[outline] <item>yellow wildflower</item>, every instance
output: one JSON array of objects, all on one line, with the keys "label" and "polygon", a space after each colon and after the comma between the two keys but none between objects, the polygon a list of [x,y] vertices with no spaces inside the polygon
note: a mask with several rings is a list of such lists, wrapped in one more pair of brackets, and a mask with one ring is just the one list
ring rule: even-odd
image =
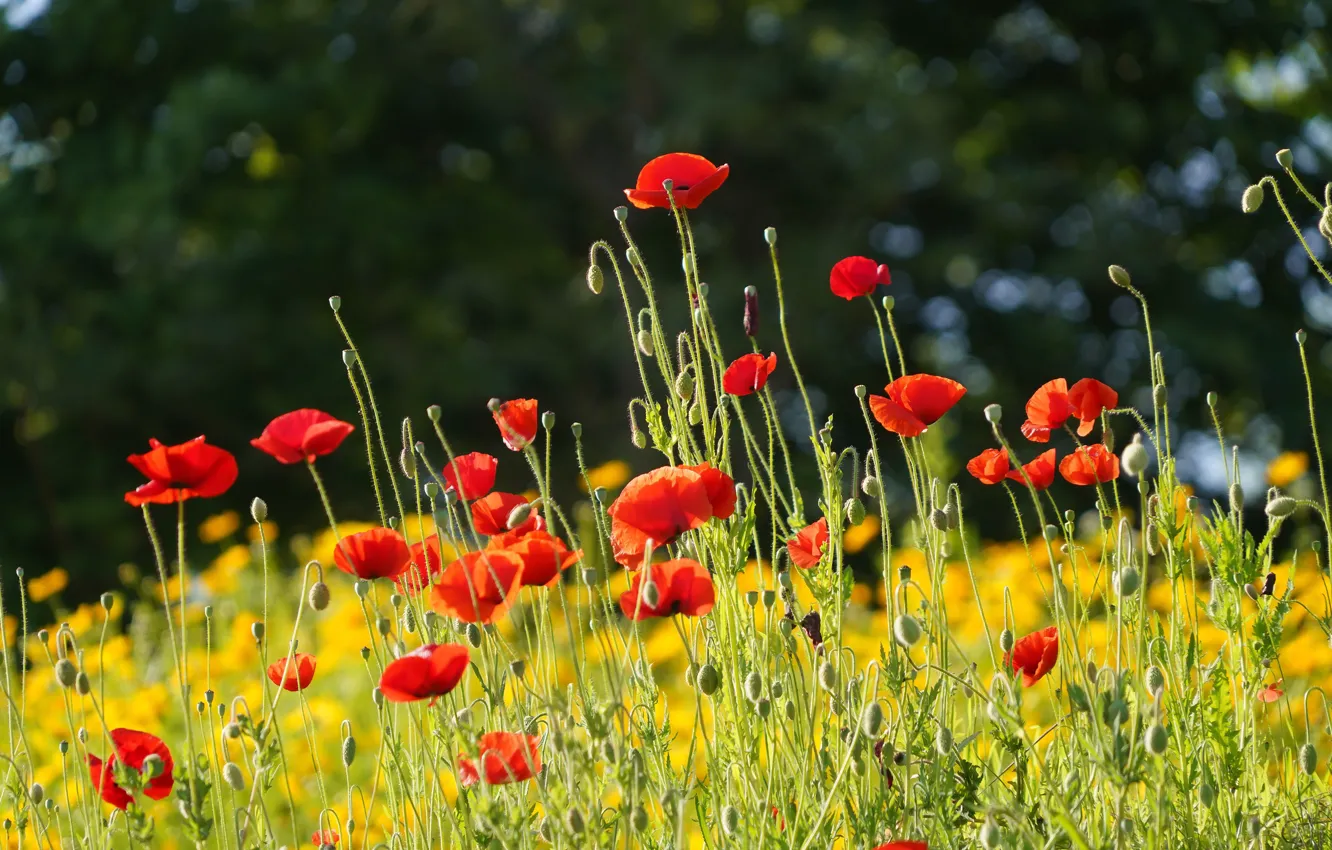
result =
[{"label": "yellow wildflower", "polygon": [[580,479],[579,486],[586,493],[589,486],[593,489],[604,487],[609,490],[617,489],[627,482],[631,475],[631,469],[628,463],[621,460],[613,460],[588,470],[586,482]]},{"label": "yellow wildflower", "polygon": [[216,543],[233,535],[240,528],[240,518],[238,512],[229,510],[209,517],[200,524],[198,530],[200,540],[207,544]]},{"label": "yellow wildflower", "polygon": [[69,578],[68,572],[59,566],[42,575],[28,580],[28,596],[34,602],[43,602],[59,593],[68,586]]},{"label": "yellow wildflower", "polygon": [[1268,482],[1273,486],[1284,488],[1303,476],[1307,472],[1309,465],[1309,457],[1307,453],[1287,451],[1276,456],[1269,464],[1266,471]]},{"label": "yellow wildflower", "polygon": [[[270,543],[278,538],[278,527],[274,522],[266,521],[262,525],[263,539]],[[252,543],[256,543],[260,542],[260,526],[252,524],[247,529],[247,539]]]},{"label": "yellow wildflower", "polygon": [[848,528],[843,537],[843,548],[849,554],[856,554],[864,549],[875,540],[879,538],[881,524],[879,519],[876,515],[868,514],[860,525]]}]

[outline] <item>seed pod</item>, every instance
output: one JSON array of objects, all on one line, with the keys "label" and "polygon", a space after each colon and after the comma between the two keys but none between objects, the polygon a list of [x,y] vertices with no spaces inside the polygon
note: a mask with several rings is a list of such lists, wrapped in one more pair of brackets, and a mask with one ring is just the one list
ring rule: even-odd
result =
[{"label": "seed pod", "polygon": [[793,700],[787,698],[783,705],[783,712],[788,721],[794,721],[796,717],[796,706]]},{"label": "seed pod", "polygon": [[984,415],[987,421],[993,424],[999,424],[1002,420],[1002,406],[996,403],[988,404],[984,409]]},{"label": "seed pod", "polygon": [[904,647],[909,648],[917,644],[922,636],[922,628],[918,620],[909,614],[903,614],[894,619],[893,630],[896,640]]},{"label": "seed pod", "polygon": [[66,658],[62,658],[55,663],[55,677],[57,681],[62,687],[67,688],[73,687],[79,672],[73,662]]},{"label": "seed pod", "polygon": [[345,367],[349,369],[356,365],[358,358],[356,351],[353,349],[345,349],[342,353],[342,357]]},{"label": "seed pod", "polygon": [[999,643],[1001,650],[1005,653],[1011,652],[1015,642],[1015,637],[1012,630],[1006,628],[1001,631],[999,639]]},{"label": "seed pod", "polygon": [[1168,734],[1164,727],[1159,723],[1154,723],[1147,729],[1144,740],[1144,746],[1148,753],[1158,756],[1162,755],[1166,750],[1168,742]]},{"label": "seed pod", "polygon": [[1298,758],[1301,771],[1307,775],[1312,775],[1316,772],[1318,759],[1317,751],[1312,743],[1307,743],[1300,747],[1298,754]]},{"label": "seed pod", "polygon": [[1164,675],[1161,669],[1155,665],[1151,665],[1145,670],[1144,680],[1147,691],[1155,698],[1159,696],[1165,685]]},{"label": "seed pod", "polygon": [[710,696],[718,690],[720,683],[720,677],[716,667],[709,663],[705,663],[700,667],[695,679],[696,685],[699,691],[706,695]]},{"label": "seed pod", "polygon": [[1216,789],[1209,783],[1205,779],[1199,788],[1199,800],[1205,808],[1211,808],[1215,802],[1216,796]]},{"label": "seed pod", "polygon": [[245,784],[244,776],[240,767],[233,762],[227,761],[222,768],[222,776],[226,784],[234,791],[238,792],[244,790]]},{"label": "seed pod", "polygon": [[820,663],[817,674],[820,685],[826,690],[830,692],[836,692],[838,681],[837,671],[829,661],[825,660]]},{"label": "seed pod", "polygon": [[1146,469],[1150,461],[1150,456],[1142,440],[1141,433],[1138,433],[1123,451],[1120,459],[1122,467],[1127,474],[1134,477],[1140,476]]},{"label": "seed pod", "polygon": [[723,830],[728,837],[734,838],[738,830],[740,818],[740,813],[734,806],[728,805],[722,809],[721,820]]},{"label": "seed pod", "polygon": [[1284,169],[1288,169],[1292,167],[1293,161],[1293,157],[1291,152],[1288,148],[1284,148],[1277,151],[1275,157],[1280,167]]},{"label": "seed pod", "polygon": [[376,627],[380,635],[388,635],[392,630],[393,623],[391,619],[382,616],[377,619]]},{"label": "seed pod", "polygon": [[265,624],[261,621],[255,621],[251,627],[251,631],[253,638],[257,641],[263,641],[265,634]]},{"label": "seed pod", "polygon": [[382,691],[378,686],[372,689],[372,699],[377,708],[382,708],[385,701],[385,697]]},{"label": "seed pod", "polygon": [[881,482],[874,475],[866,475],[862,481],[861,485],[861,489],[864,494],[872,498],[878,498],[882,492]]},{"label": "seed pod", "polygon": [[39,783],[33,783],[30,787],[28,793],[28,797],[34,805],[40,805],[45,798],[45,794],[44,787]]},{"label": "seed pod", "polygon": [[766,227],[763,233],[764,240],[768,244],[770,248],[775,248],[777,244],[777,232],[775,228],[771,227]]},{"label": "seed pod", "polygon": [[1265,507],[1265,511],[1268,516],[1273,519],[1282,519],[1292,515],[1297,506],[1296,500],[1290,497],[1282,495],[1277,495],[1268,502]]},{"label": "seed pod", "polygon": [[861,732],[866,738],[877,739],[883,725],[884,717],[882,706],[876,701],[870,701],[862,711],[860,721]]},{"label": "seed pod", "polygon": [[341,756],[344,767],[350,767],[354,760],[357,752],[357,747],[355,739],[352,735],[348,735],[342,742]]},{"label": "seed pod", "polygon": [[844,505],[844,512],[846,515],[849,523],[853,526],[859,526],[864,522],[866,515],[865,507],[861,500],[853,496],[847,499]]},{"label": "seed pod", "polygon": [[951,754],[954,741],[952,731],[946,727],[941,726],[936,732],[935,739],[935,750],[939,755],[944,756]]},{"label": "seed pod", "polygon": [[781,698],[784,694],[784,687],[781,681],[774,681],[769,689],[771,695],[774,699]]},{"label": "seed pod", "polygon": [[593,263],[588,269],[586,273],[586,282],[589,289],[594,295],[600,295],[604,288],[604,274],[601,268],[597,264]]},{"label": "seed pod", "polygon": [[747,337],[755,337],[759,327],[759,310],[757,292],[755,286],[746,286],[744,292],[743,330]]},{"label": "seed pod", "polygon": [[81,696],[86,696],[90,694],[91,690],[91,685],[90,680],[86,672],[80,671],[77,675],[75,682],[75,690]]},{"label": "seed pod", "polygon": [[1140,576],[1136,568],[1132,566],[1124,566],[1114,576],[1114,588],[1120,597],[1127,597],[1134,595],[1140,586]]},{"label": "seed pod", "polygon": [[480,629],[475,623],[467,623],[465,630],[466,639],[473,648],[479,648],[482,640],[482,634]]}]

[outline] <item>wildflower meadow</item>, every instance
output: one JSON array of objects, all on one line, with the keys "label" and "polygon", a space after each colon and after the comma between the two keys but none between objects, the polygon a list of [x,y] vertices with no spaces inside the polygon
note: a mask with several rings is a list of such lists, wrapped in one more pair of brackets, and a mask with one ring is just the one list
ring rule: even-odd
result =
[{"label": "wildflower meadow", "polygon": [[[625,403],[634,456],[620,459],[583,440],[578,408],[557,398],[476,399],[475,417],[494,420],[493,440],[460,446],[439,406],[393,411],[375,400],[376,351],[357,347],[358,305],[331,296],[328,318],[344,335],[345,404],[325,413],[294,398],[244,446],[152,433],[126,453],[137,487],[103,495],[151,541],[153,564],[110,578],[98,604],[62,606],[69,578],[59,570],[24,577],[19,598],[3,598],[3,831],[7,846],[29,848],[411,848],[751,848],[875,850],[1332,847],[1332,743],[1328,486],[1303,331],[1292,328],[1286,360],[1304,366],[1314,456],[1281,455],[1261,480],[1245,480],[1220,413],[1229,403],[1221,387],[1204,398],[1230,485],[1228,499],[1204,503],[1175,472],[1170,375],[1151,337],[1151,285],[1110,264],[1108,281],[1137,300],[1150,355],[1150,407],[1130,407],[1123,388],[1064,370],[1065,352],[1048,350],[1048,381],[1021,398],[984,398],[984,416],[962,416],[963,382],[916,370],[897,330],[890,267],[855,255],[832,264],[826,281],[783,278],[778,231],[758,232],[771,262],[740,281],[708,279],[693,227],[728,182],[756,179],[695,154],[672,153],[647,161],[614,216],[614,237],[591,245],[585,281],[611,323],[621,323],[641,391]],[[861,361],[837,390],[859,400],[860,419],[817,419],[799,363],[803,317],[787,313],[785,292],[827,286],[826,311],[853,311],[879,336],[880,357]],[[1327,285],[1332,283],[1290,206],[1311,204],[1332,242],[1332,189],[1309,191],[1282,150],[1279,171],[1243,192],[1244,213],[1280,212]],[[284,535],[284,507],[248,490],[235,460],[238,452],[266,454],[323,506],[328,528],[315,535]],[[1005,541],[968,519],[968,502],[988,487],[1006,493],[1019,534]],[[333,462],[364,469],[357,516],[339,516],[321,470]],[[990,434],[992,447],[955,466],[940,421]],[[633,232],[675,229],[680,261],[646,257]],[[779,381],[800,397],[803,429],[783,420],[772,388]],[[713,312],[709,291],[743,288],[743,314]],[[578,481],[553,480],[555,455],[577,457]],[[887,488],[908,491],[911,511],[888,510]],[[28,616],[34,600],[60,612],[52,624]],[[1245,494],[1264,491],[1263,510],[1245,511]]]}]

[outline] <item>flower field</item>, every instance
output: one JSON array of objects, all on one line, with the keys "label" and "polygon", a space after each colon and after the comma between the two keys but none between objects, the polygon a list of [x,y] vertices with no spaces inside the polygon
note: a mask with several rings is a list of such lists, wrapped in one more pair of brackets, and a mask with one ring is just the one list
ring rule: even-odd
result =
[{"label": "flower field", "polygon": [[[4,599],[4,837],[10,847],[385,848],[1037,848],[1332,847],[1332,797],[1327,790],[1332,672],[1327,485],[1321,452],[1278,456],[1262,481],[1241,480],[1217,412],[1227,399],[1209,394],[1229,498],[1205,504],[1175,474],[1168,374],[1152,349],[1149,410],[1123,405],[1128,390],[1091,377],[1054,375],[1024,398],[987,398],[984,417],[955,424],[991,433],[994,443],[948,481],[949,450],[935,423],[961,418],[962,382],[913,370],[894,321],[890,268],[868,257],[848,257],[830,266],[828,310],[862,310],[883,352],[842,389],[860,399],[861,421],[817,421],[798,363],[800,326],[785,310],[776,230],[765,231],[772,284],[746,287],[743,316],[713,314],[691,223],[731,172],[691,153],[654,158],[627,192],[636,228],[675,227],[681,248],[680,272],[651,273],[630,230],[630,208],[615,209],[622,245],[593,244],[586,284],[626,326],[642,392],[627,403],[635,458],[606,457],[582,441],[576,412],[547,399],[477,400],[477,414],[496,426],[490,445],[454,446],[439,407],[406,418],[375,403],[372,352],[356,348],[353,312],[334,296],[331,316],[346,337],[347,406],[337,414],[297,406],[256,427],[251,447],[151,440],[128,460],[141,483],[124,494],[126,521],[143,523],[155,561],[124,566],[97,603],[65,607],[68,578],[60,569],[24,578],[20,599]],[[281,508],[247,494],[234,455],[260,451],[305,480],[329,521],[317,535],[285,534]],[[968,500],[986,487],[1006,491],[1021,536],[1001,543],[966,518]],[[365,466],[360,515],[337,516],[319,468],[330,462]],[[805,429],[782,426],[773,384],[793,388]],[[1290,219],[1278,182],[1269,176],[1243,195],[1247,213],[1272,193]],[[554,453],[577,456],[579,480],[551,480]],[[666,327],[660,306],[669,298],[688,304],[687,325]],[[1112,284],[1148,305],[1124,268],[1109,267]],[[1330,223],[1327,210],[1278,156],[1287,176]],[[51,624],[29,618],[33,602],[58,612]],[[1261,510],[1245,510],[1245,492],[1265,492]],[[1310,427],[1318,444],[1318,401],[1310,394]]]}]

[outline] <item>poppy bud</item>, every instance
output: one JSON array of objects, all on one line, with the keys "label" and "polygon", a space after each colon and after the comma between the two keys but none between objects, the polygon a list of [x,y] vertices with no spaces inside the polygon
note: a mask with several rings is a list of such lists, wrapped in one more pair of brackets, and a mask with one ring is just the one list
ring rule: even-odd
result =
[{"label": "poppy bud", "polygon": [[29,798],[34,805],[40,805],[45,797],[44,787],[39,783],[33,783],[30,787],[28,793]]},{"label": "poppy bud", "polygon": [[1208,782],[1204,781],[1199,788],[1199,799],[1202,805],[1206,808],[1211,808],[1215,802],[1216,794],[1215,788]]},{"label": "poppy bud", "polygon": [[377,708],[382,708],[385,701],[385,697],[381,688],[377,686],[372,689],[372,700]]},{"label": "poppy bud", "polygon": [[441,420],[442,414],[442,410],[441,406],[436,404],[437,405],[430,405],[426,410],[428,417],[433,423],[437,423]]},{"label": "poppy bud", "polygon": [[820,663],[817,673],[819,684],[826,690],[830,692],[835,692],[837,687],[838,680],[837,671],[829,661],[825,660]]},{"label": "poppy bud", "polygon": [[1270,500],[1265,507],[1265,512],[1270,518],[1277,519],[1282,519],[1289,516],[1295,511],[1297,504],[1293,498],[1282,495],[1278,495]]},{"label": "poppy bud", "polygon": [[881,303],[885,312],[891,312],[895,306],[895,298],[892,296],[884,296]]},{"label": "poppy bud", "polygon": [[1154,723],[1147,729],[1144,740],[1144,747],[1149,754],[1159,756],[1165,752],[1168,744],[1168,734],[1164,727],[1159,723]]},{"label": "poppy bud", "polygon": [[765,698],[761,698],[755,703],[755,707],[761,719],[767,719],[771,713],[771,703],[769,699]]},{"label": "poppy bud", "polygon": [[142,762],[141,772],[144,777],[150,779],[162,775],[164,768],[164,763],[161,757],[155,753],[150,753]]},{"label": "poppy bud", "polygon": [[988,404],[984,409],[984,413],[986,420],[992,424],[999,424],[1002,420],[1002,406],[996,403]]},{"label": "poppy bud", "polygon": [[358,598],[363,599],[367,596],[370,590],[370,581],[365,579],[359,579],[354,582],[353,588]]},{"label": "poppy bud", "polygon": [[511,530],[527,522],[531,515],[532,511],[532,503],[528,502],[524,502],[514,507],[507,517],[506,523],[506,527]]},{"label": "poppy bud", "polygon": [[604,275],[599,265],[595,264],[589,266],[586,275],[586,282],[589,289],[594,295],[600,295],[604,287]]},{"label": "poppy bud", "polygon": [[233,762],[228,761],[223,765],[222,772],[222,776],[226,784],[234,791],[242,791],[245,785],[244,778],[241,768]]},{"label": "poppy bud", "polygon": [[1312,775],[1316,772],[1318,759],[1318,755],[1316,750],[1312,743],[1306,743],[1299,749],[1298,758],[1301,771],[1307,775]]},{"label": "poppy bud", "polygon": [[979,833],[979,839],[984,850],[995,850],[1000,846],[1002,839],[1002,835],[998,826],[991,820],[986,820]]},{"label": "poppy bud", "polygon": [[1284,169],[1291,169],[1293,162],[1292,152],[1288,148],[1284,148],[1277,151],[1276,155],[1276,159],[1280,167]]},{"label": "poppy bud", "polygon": [[631,430],[631,441],[634,446],[639,449],[644,449],[647,445],[647,438],[645,434],[637,428],[636,423]]},{"label": "poppy bud", "polygon": [[78,671],[73,662],[66,658],[62,658],[55,663],[55,676],[58,683],[65,688],[69,688],[73,686],[77,677]]},{"label": "poppy bud", "polygon": [[771,248],[775,248],[777,243],[777,232],[775,228],[771,227],[766,227],[763,233],[764,240]]},{"label": "poppy bud", "polygon": [[894,635],[900,645],[909,648],[917,644],[922,636],[922,629],[918,620],[909,614],[902,614],[895,619],[893,625]]},{"label": "poppy bud", "polygon": [[688,400],[692,397],[694,389],[694,380],[693,376],[689,371],[685,370],[680,372],[677,376],[674,386],[674,390],[677,396],[683,400]]},{"label": "poppy bud", "polygon": [[1144,679],[1146,688],[1151,695],[1155,698],[1159,696],[1165,685],[1163,672],[1157,665],[1151,665],[1146,669]]},{"label": "poppy bud", "polygon": [[400,468],[404,476],[409,479],[414,479],[416,475],[416,470],[415,457],[409,448],[405,446],[400,450],[399,462]]},{"label": "poppy bud", "polygon": [[638,330],[636,337],[637,346],[642,354],[647,357],[652,357],[654,353],[652,335],[646,328]]},{"label": "poppy bud", "polygon": [[255,522],[260,524],[264,523],[268,516],[268,507],[265,501],[259,497],[255,497],[252,501],[250,508],[251,514]]},{"label": "poppy bud", "polygon": [[952,751],[954,741],[952,731],[946,727],[941,726],[936,732],[935,739],[935,749],[938,754],[942,756],[948,756]]},{"label": "poppy bud", "polygon": [[867,704],[861,713],[860,724],[861,733],[867,738],[876,739],[881,731],[884,718],[882,707],[876,700]]},{"label": "poppy bud", "polygon": [[1321,235],[1330,242],[1332,242],[1332,206],[1325,208],[1323,213],[1319,220],[1318,229]]},{"label": "poppy bud", "polygon": [[771,684],[770,692],[773,698],[781,698],[784,694],[784,687],[780,681],[776,681]]},{"label": "poppy bud", "polygon": [[1120,459],[1122,468],[1126,474],[1135,477],[1140,476],[1146,469],[1150,461],[1149,453],[1142,441],[1141,434],[1138,433],[1123,451]]},{"label": "poppy bud", "polygon": [[516,678],[520,679],[525,675],[526,663],[521,659],[516,659],[511,662],[509,666],[511,674]]},{"label": "poppy bud", "polygon": [[872,498],[878,498],[881,494],[882,490],[881,485],[878,479],[872,475],[866,475],[861,484],[861,489],[864,494]]},{"label": "poppy bud", "polygon": [[1112,264],[1108,268],[1108,273],[1109,277],[1114,284],[1118,286],[1128,288],[1131,284],[1131,278],[1126,269],[1121,266]]},{"label": "poppy bud", "polygon": [[1230,509],[1234,512],[1239,512],[1243,510],[1244,496],[1243,489],[1239,483],[1235,482],[1230,487],[1228,493]]},{"label": "poppy bud", "polygon": [[649,819],[648,814],[645,808],[641,806],[637,806],[630,812],[630,826],[637,832],[642,832],[646,830],[648,825]]},{"label": "poppy bud", "polygon": [[627,219],[628,212],[626,206],[621,205],[614,208],[613,213],[615,218],[618,222],[623,224]]},{"label": "poppy bud", "polygon": [[699,669],[694,680],[699,691],[706,695],[710,696],[718,690],[720,683],[720,678],[717,670],[711,663],[705,663]]},{"label": "poppy bud", "polygon": [[1002,652],[1007,653],[1012,651],[1015,641],[1014,633],[1010,629],[1006,628],[1001,631],[999,641],[1000,647]]},{"label": "poppy bud", "polygon": [[473,648],[479,648],[482,640],[482,634],[480,629],[475,623],[467,623],[465,631],[466,639]]},{"label": "poppy bud", "polygon": [[853,497],[847,499],[844,505],[844,511],[848,520],[852,526],[859,526],[864,522],[866,515],[864,504],[857,498]]},{"label": "poppy bud", "polygon": [[722,827],[727,836],[734,838],[739,826],[740,813],[734,806],[728,805],[722,808],[721,819]]},{"label": "poppy bud", "polygon": [[1116,592],[1122,597],[1132,596],[1138,589],[1140,585],[1140,574],[1134,566],[1125,566],[1114,575],[1113,580]]},{"label": "poppy bud", "polygon": [[776,598],[776,592],[770,589],[762,591],[762,597],[763,607],[770,608],[775,604]]},{"label": "poppy bud", "polygon": [[1252,184],[1246,188],[1242,194],[1241,201],[1241,208],[1244,213],[1249,214],[1256,212],[1260,207],[1264,199],[1264,191],[1261,184]]},{"label": "poppy bud", "polygon": [[655,609],[660,601],[660,590],[658,586],[655,582],[649,580],[642,583],[640,592],[643,605],[651,609]]},{"label": "poppy bud", "polygon": [[746,677],[744,683],[744,691],[746,698],[755,703],[763,696],[763,681],[761,675],[755,671],[751,671]]},{"label": "poppy bud", "polygon": [[759,312],[757,290],[753,285],[744,288],[744,301],[743,324],[744,333],[751,338],[756,336],[759,326]]},{"label": "poppy bud", "polygon": [[223,727],[223,732],[224,736],[230,739],[236,739],[240,737],[242,733],[242,730],[239,724],[233,721],[227,724]]},{"label": "poppy bud", "polygon": [[354,736],[348,735],[343,741],[342,745],[341,756],[344,767],[350,767],[355,758],[357,750],[356,742]]},{"label": "poppy bud", "polygon": [[358,359],[357,352],[353,349],[345,349],[342,353],[342,357],[345,367],[350,369],[357,363]]},{"label": "poppy bud", "polygon": [[340,311],[341,303],[341,297],[336,295],[329,298],[328,302],[332,311],[336,313]]}]

